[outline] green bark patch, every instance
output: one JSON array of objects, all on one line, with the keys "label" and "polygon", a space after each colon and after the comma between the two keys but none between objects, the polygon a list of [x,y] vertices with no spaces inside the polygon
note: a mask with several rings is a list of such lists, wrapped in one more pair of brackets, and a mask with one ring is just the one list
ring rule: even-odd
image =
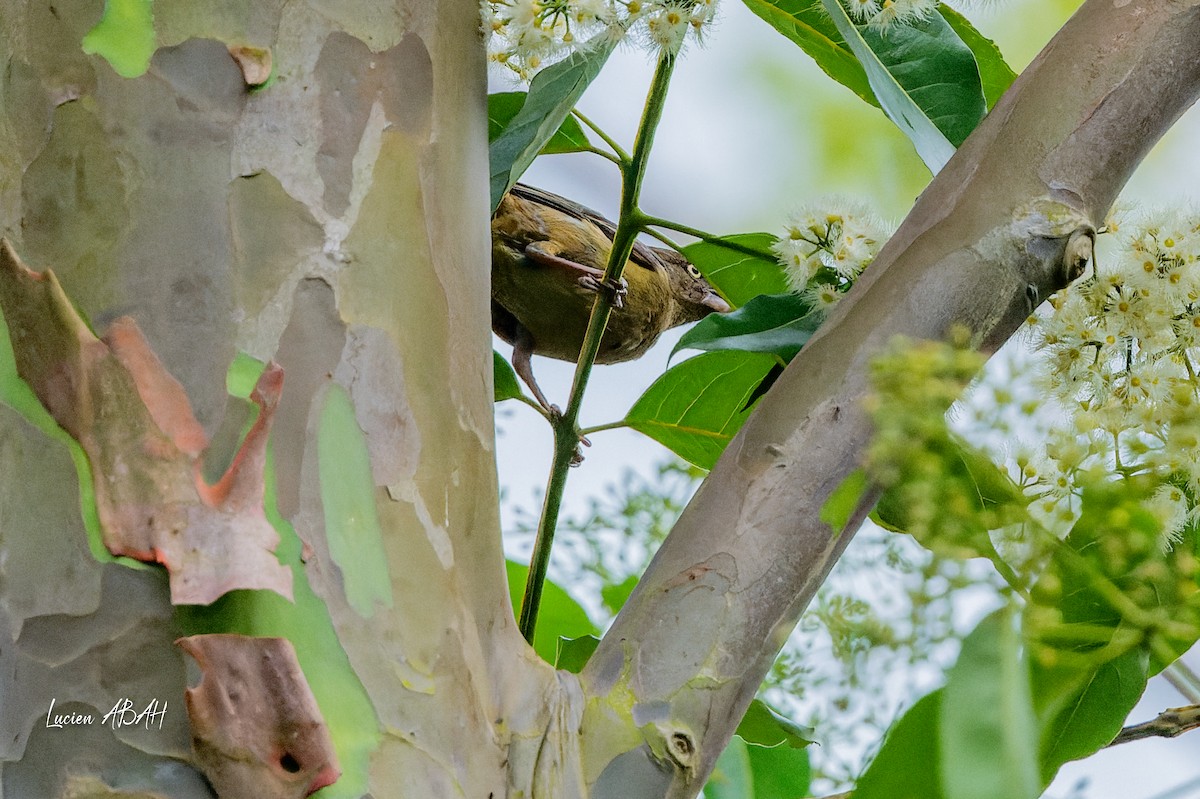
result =
[{"label": "green bark patch", "polygon": [[321,495],[330,554],[342,573],[343,590],[351,607],[363,617],[372,617],[377,603],[389,609],[392,605],[391,584],[380,524],[375,504],[375,488],[365,436],[356,421],[353,403],[344,388],[332,383],[325,395],[318,434],[318,452]]},{"label": "green bark patch", "polygon": [[82,48],[85,53],[99,55],[106,60],[119,75],[126,78],[135,78],[145,73],[155,50],[155,35],[151,0],[106,0],[103,18],[82,39]]}]

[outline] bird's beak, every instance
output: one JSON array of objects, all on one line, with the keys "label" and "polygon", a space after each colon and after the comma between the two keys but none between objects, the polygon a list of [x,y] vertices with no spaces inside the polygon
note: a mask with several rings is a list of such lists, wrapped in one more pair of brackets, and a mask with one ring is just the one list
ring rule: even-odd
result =
[{"label": "bird's beak", "polygon": [[719,313],[727,313],[732,310],[730,305],[722,298],[713,291],[708,291],[705,297],[701,303],[701,305],[708,308],[714,312]]}]

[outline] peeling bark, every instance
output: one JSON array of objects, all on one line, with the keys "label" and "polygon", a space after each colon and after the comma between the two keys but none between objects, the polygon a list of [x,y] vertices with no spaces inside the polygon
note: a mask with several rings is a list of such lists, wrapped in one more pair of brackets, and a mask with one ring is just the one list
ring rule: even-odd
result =
[{"label": "peeling bark", "polygon": [[335,782],[340,772],[328,730],[289,641],[277,638],[256,638],[233,635],[201,635],[178,640],[177,644],[196,660],[204,674],[199,685],[188,690],[185,696],[197,762],[222,799],[299,799]]},{"label": "peeling bark", "polygon": [[92,467],[96,505],[108,551],[167,567],[174,604],[209,604],[234,589],[268,589],[291,598],[292,576],[273,556],[280,537],[263,516],[263,474],[269,426],[282,387],[282,371],[269,366],[252,395],[261,413],[222,478],[209,487],[201,476],[201,457],[209,444],[178,382],[166,372],[131,318],[116,319],[103,339],[97,339],[78,316],[52,272],[34,273],[21,263],[7,240],[0,239],[0,307],[8,324],[18,374],[29,384],[50,414],[83,448]]},{"label": "peeling bark", "polygon": [[[294,607],[242,592],[172,618],[162,576],[92,559],[75,510],[92,502],[73,474],[87,462],[30,396],[0,397],[19,412],[1,408],[0,576],[19,563],[32,571],[0,588],[0,677],[7,700],[1,709],[0,792],[17,796],[103,795],[103,785],[176,797],[211,795],[189,762],[183,719],[183,660],[168,644],[186,626],[294,627],[298,659],[338,740],[343,776],[330,790],[336,796],[500,796],[505,790],[509,735],[539,739],[546,701],[505,715],[501,696],[538,696],[554,676],[521,642],[509,606],[498,527],[490,381],[484,55],[475,0],[424,0],[227,4],[174,1],[154,3],[155,52],[145,75],[125,79],[79,43],[104,10],[100,0],[63,7],[40,0],[19,0],[0,12],[0,44],[7,58],[0,84],[4,107],[20,111],[0,118],[0,230],[30,264],[52,264],[84,319],[102,329],[129,315],[193,409],[195,427],[179,436],[176,418],[146,413],[165,443],[190,454],[220,426],[223,453],[240,431],[244,402],[226,397],[225,375],[238,352],[264,362],[278,356],[288,371],[272,434],[280,517],[266,509],[289,546],[305,550],[286,570],[297,578]],[[123,780],[120,768],[71,756],[72,739],[41,727],[50,699],[75,709],[111,707],[114,684],[136,694],[105,665],[117,645],[136,652],[171,680],[139,679],[167,703],[168,732],[138,735],[88,726],[89,745],[108,735],[113,762],[160,778]],[[347,408],[368,482],[348,505],[337,486],[343,453],[317,444],[333,418],[346,430]],[[58,631],[77,639],[60,667],[40,660],[33,646]],[[231,481],[214,485],[210,497],[263,506]],[[131,637],[98,622],[121,612],[140,632]],[[343,516],[366,502],[374,507],[372,526]],[[36,496],[13,483],[18,469],[40,481]],[[67,571],[77,590],[54,589],[56,567]],[[115,573],[132,603],[105,590]],[[261,474],[263,464],[243,455],[240,468]],[[121,755],[128,739],[151,754]],[[53,536],[54,544],[38,550],[30,535]],[[368,565],[355,561],[360,552],[378,553]],[[62,558],[38,564],[36,551]],[[492,670],[495,662],[529,665]]]}]

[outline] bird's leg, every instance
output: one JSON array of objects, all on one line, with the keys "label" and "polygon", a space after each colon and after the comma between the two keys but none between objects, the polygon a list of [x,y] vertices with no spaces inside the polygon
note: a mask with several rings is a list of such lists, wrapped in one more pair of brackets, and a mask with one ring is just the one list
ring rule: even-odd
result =
[{"label": "bird's leg", "polygon": [[[550,404],[541,390],[532,372],[531,359],[535,346],[533,337],[529,330],[518,323],[514,331],[512,364],[515,371],[531,390],[538,402],[547,412],[550,421],[558,434],[558,426],[563,413],[556,405]],[[570,467],[580,465],[584,459],[581,448],[577,445],[569,463]],[[591,443],[586,437],[579,435],[579,443],[590,447]]]},{"label": "bird's leg", "polygon": [[526,257],[539,265],[567,270],[578,275],[579,286],[598,293],[602,291],[607,292],[614,308],[623,308],[628,289],[628,283],[623,278],[613,281],[604,281],[604,271],[562,257],[555,252],[553,242],[538,242],[527,245],[524,250]]},{"label": "bird's leg", "polygon": [[539,386],[532,372],[531,359],[534,348],[534,341],[529,330],[522,325],[517,324],[513,341],[513,350],[512,363],[514,370],[531,390],[539,404],[550,414],[553,421],[561,416],[561,410],[556,406],[549,403]]}]

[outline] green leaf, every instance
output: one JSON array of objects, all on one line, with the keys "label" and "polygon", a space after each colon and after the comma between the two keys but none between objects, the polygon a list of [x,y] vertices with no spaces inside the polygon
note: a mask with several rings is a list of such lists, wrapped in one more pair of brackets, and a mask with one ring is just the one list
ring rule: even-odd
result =
[{"label": "green leaf", "polygon": [[560,128],[581,95],[596,76],[616,45],[603,33],[582,49],[543,70],[533,79],[525,102],[503,131],[489,145],[491,207],[494,211],[503,196]]},{"label": "green leaf", "polygon": [[887,733],[882,747],[853,790],[853,799],[943,799],[940,760],[938,753],[939,721],[943,704],[943,690],[939,689],[923,697],[894,724]]},{"label": "green leaf", "polygon": [[796,799],[809,795],[810,767],[807,751],[787,745],[763,746],[744,739],[740,731],[732,739],[718,760],[712,776],[704,788],[704,795],[710,799]]},{"label": "green leaf", "polygon": [[754,799],[795,799],[809,795],[810,781],[812,777],[808,751],[787,746],[746,746],[746,753],[750,758],[750,770],[754,778]]},{"label": "green leaf", "polygon": [[746,749],[753,777],[754,799],[796,799],[808,796],[810,791],[811,770],[807,751],[783,745],[768,747],[748,745]]},{"label": "green leaf", "polygon": [[619,612],[638,583],[638,575],[631,575],[620,583],[609,585],[604,585],[601,589],[601,598],[605,608],[614,615]]},{"label": "green leaf", "polygon": [[494,398],[494,402],[500,402],[508,399],[521,398],[523,394],[515,372],[509,363],[497,352],[493,350]]},{"label": "green leaf", "polygon": [[[1043,784],[1049,784],[1063,763],[1089,756],[1109,744],[1121,729],[1131,711],[1143,694],[1148,679],[1149,657],[1144,648],[1130,650],[1087,675],[1080,689],[1070,691],[1070,701],[1055,703],[1059,710],[1051,720],[1042,722],[1040,751],[1041,776]],[[1035,668],[1034,678],[1048,683],[1056,670],[1039,670]]]},{"label": "green leaf", "polygon": [[1016,73],[1008,66],[996,44],[981,34],[963,15],[944,4],[939,4],[938,11],[958,36],[970,49],[974,55],[979,70],[984,97],[988,108],[991,109],[1016,78]]},{"label": "green leaf", "polygon": [[821,508],[819,516],[820,520],[825,523],[838,535],[845,531],[869,486],[865,469],[859,468],[849,474],[834,490]]},{"label": "green leaf", "polygon": [[600,639],[592,634],[575,638],[559,638],[555,662],[555,668],[578,674],[584,667],[599,644]]},{"label": "green leaf", "polygon": [[747,406],[752,405],[769,391],[785,370],[785,366],[777,362],[771,368],[755,388],[748,398],[746,404]]},{"label": "green leaf", "polygon": [[782,746],[801,749],[807,747],[812,741],[813,731],[790,720],[777,713],[765,703],[756,698],[751,703],[737,729],[736,733],[748,743],[761,747],[771,747]]},{"label": "green leaf", "polygon": [[811,337],[823,319],[812,312],[811,303],[791,292],[782,294],[771,294],[754,297],[741,307],[728,314],[712,314],[699,321],[680,338],[672,353],[688,348],[711,351],[732,350],[772,353],[789,362]]},{"label": "green leaf", "polygon": [[[1192,576],[1194,569],[1192,555],[1182,548],[1163,549],[1161,523],[1143,504],[1161,484],[1157,481],[1132,478],[1116,483],[1084,486],[1080,516],[1066,539],[1054,551],[1043,576],[1033,588],[1032,598],[1040,605],[1053,605],[1060,620],[1059,631],[1070,635],[1075,627],[1091,635],[1083,643],[1055,645],[1068,658],[1087,657],[1091,668],[1100,666],[1099,657],[1114,658],[1138,643],[1149,648],[1151,676],[1193,645],[1200,634],[1200,594]],[[1123,633],[1124,646],[1113,646],[1096,636],[1107,627]],[[1045,614],[1038,614],[1026,621],[1038,639],[1036,620]],[[1136,606],[1142,613],[1133,615],[1124,608]]]},{"label": "green leaf", "polygon": [[[527,97],[526,92],[505,92],[488,94],[488,110],[489,142],[494,141],[504,130],[521,109]],[[559,154],[584,151],[590,148],[591,144],[577,119],[569,114],[541,150],[541,154]]]},{"label": "green leaf", "polygon": [[[999,518],[1011,521],[1010,516],[1023,512],[1030,500],[1004,470],[993,462],[990,457],[958,436],[951,434],[947,445],[952,448],[944,459],[947,465],[943,483],[949,485],[954,481],[962,485],[957,495],[976,499],[974,511],[1000,510]],[[1003,573],[1009,569],[996,551],[987,529],[975,524],[962,528],[948,524],[919,539],[923,546],[944,556],[958,558],[986,557],[994,562]],[[909,512],[913,503],[906,494],[907,483],[902,480],[882,493],[871,518],[879,525],[894,532],[910,534]]]},{"label": "green leaf", "polygon": [[1015,611],[1007,605],[984,619],[964,641],[960,657],[949,673],[941,708],[939,736],[944,796],[948,799],[1033,799],[1040,795],[1041,783],[1037,765],[1037,726],[1032,702],[1029,667],[1020,647],[1021,641],[1014,624]]},{"label": "green leaf", "polygon": [[734,736],[718,759],[713,772],[704,788],[705,799],[756,799],[752,770],[748,752],[749,747],[739,738]]},{"label": "green leaf", "polygon": [[[789,291],[783,269],[771,253],[770,247],[778,238],[766,233],[749,233],[725,236],[713,241],[698,242],[683,248],[683,255],[701,271],[709,282],[735,307],[739,307],[760,294],[781,294]],[[739,245],[763,253],[756,256],[723,244],[722,242]]]},{"label": "green leaf", "polygon": [[823,5],[853,52],[864,66],[871,86],[885,113],[913,143],[919,156],[934,175],[942,168],[960,144],[983,117],[986,109],[974,56],[940,16],[935,15],[913,24],[889,26],[885,34],[866,26],[855,26],[839,0],[821,0]]},{"label": "green leaf", "polygon": [[825,73],[872,105],[879,105],[862,65],[849,48],[830,17],[812,0],[743,0],[748,8],[808,54]]},{"label": "green leaf", "polygon": [[709,470],[750,413],[746,402],[760,382],[776,362],[772,355],[726,351],[703,354],[672,367],[649,387],[630,410],[625,420],[628,425],[662,444],[689,462]]},{"label": "green leaf", "polygon": [[[1041,722],[1041,777],[1048,782],[1063,763],[1090,755],[1111,741],[1144,691],[1146,682],[1170,657],[1191,647],[1199,633],[1195,587],[1180,559],[1191,563],[1191,554],[1160,548],[1160,525],[1143,504],[1158,483],[1128,479],[1118,483],[1084,486],[1080,516],[1067,538],[1053,552],[1047,568],[1033,588],[1025,622],[1035,652],[1033,672],[1036,705]],[[1151,625],[1139,629],[1139,617],[1126,609],[1137,605]],[[1168,625],[1177,632],[1167,635]]]},{"label": "green leaf", "polygon": [[[554,663],[557,657],[560,638],[573,639],[591,635],[598,635],[599,631],[591,621],[586,612],[563,588],[548,580],[544,584],[533,645],[538,654],[549,663]],[[528,565],[506,560],[506,570],[511,599],[514,609],[520,609],[528,574]]]}]

